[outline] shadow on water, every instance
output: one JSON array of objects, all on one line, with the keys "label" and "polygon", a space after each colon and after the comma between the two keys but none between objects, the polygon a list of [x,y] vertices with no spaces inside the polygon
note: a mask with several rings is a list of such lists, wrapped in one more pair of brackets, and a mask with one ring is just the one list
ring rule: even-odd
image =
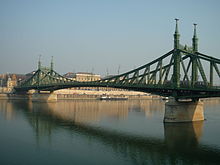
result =
[{"label": "shadow on water", "polygon": [[[104,145],[113,149],[113,151],[132,161],[133,163],[142,164],[149,162],[156,164],[218,164],[220,160],[220,150],[217,149],[210,146],[199,144],[199,140],[202,135],[204,122],[183,123],[173,124],[164,124],[164,139],[150,137],[131,135],[131,134],[93,126],[86,123],[83,121],[92,120],[98,120],[100,116],[109,115],[117,116],[125,118],[126,117],[130,106],[128,103],[124,104],[120,104],[121,111],[113,109],[118,107],[117,103],[109,108],[108,103],[104,104],[100,104],[97,102],[91,104],[87,102],[67,104],[63,103],[45,103],[19,102],[10,102],[10,106],[14,107],[14,109],[23,111],[28,121],[35,131],[37,136],[46,135],[50,135],[52,131],[58,128],[63,128],[69,131],[73,131],[83,136],[89,137],[91,140],[97,140]],[[105,112],[99,111],[105,107]],[[90,110],[83,109],[88,106]],[[85,116],[83,114],[85,113],[90,113]],[[148,108],[152,108],[150,104]],[[145,109],[141,106],[142,110]],[[101,106],[101,108],[96,108]]]}]

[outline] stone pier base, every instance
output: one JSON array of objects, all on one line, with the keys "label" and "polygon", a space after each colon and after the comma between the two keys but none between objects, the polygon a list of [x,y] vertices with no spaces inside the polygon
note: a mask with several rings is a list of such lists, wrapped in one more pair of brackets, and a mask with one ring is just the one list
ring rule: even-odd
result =
[{"label": "stone pier base", "polygon": [[164,122],[186,122],[199,121],[203,121],[204,119],[204,117],[203,102],[199,101],[193,102],[178,102],[174,100],[168,100],[170,101],[165,104],[165,109]]},{"label": "stone pier base", "polygon": [[52,102],[57,101],[57,94],[53,93],[33,93],[32,97],[31,98],[32,101],[35,102]]}]

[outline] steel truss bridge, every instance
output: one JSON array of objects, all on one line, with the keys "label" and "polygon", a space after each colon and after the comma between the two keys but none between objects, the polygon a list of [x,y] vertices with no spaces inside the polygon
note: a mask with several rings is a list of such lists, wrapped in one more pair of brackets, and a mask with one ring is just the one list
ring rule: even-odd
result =
[{"label": "steel truss bridge", "polygon": [[53,66],[53,60],[50,68],[42,67],[39,59],[38,69],[32,77],[23,82],[15,88],[16,93],[24,92],[33,89],[40,91],[51,91],[68,88],[77,87],[110,87],[145,92],[168,97],[169,96],[174,97],[176,100],[181,99],[187,99],[198,100],[199,98],[220,97],[220,86],[214,85],[220,81],[220,71],[219,67],[220,63],[220,59],[215,58],[198,52],[198,40],[196,32],[196,24],[194,24],[194,32],[192,40],[192,47],[186,46],[182,46],[180,43],[180,35],[178,29],[178,19],[176,19],[176,24],[174,36],[174,47],[172,50],[158,58],[146,64],[128,72],[111,77],[99,80],[100,81],[79,82],[66,78],[54,71]]}]

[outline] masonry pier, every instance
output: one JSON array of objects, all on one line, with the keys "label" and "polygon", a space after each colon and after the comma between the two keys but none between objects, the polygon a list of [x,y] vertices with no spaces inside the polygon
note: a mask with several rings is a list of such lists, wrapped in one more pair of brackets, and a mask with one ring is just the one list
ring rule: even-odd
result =
[{"label": "masonry pier", "polygon": [[33,102],[52,102],[57,101],[57,94],[52,92],[53,93],[33,93],[31,98]]},{"label": "masonry pier", "polygon": [[164,122],[183,122],[202,121],[204,120],[204,109],[203,102],[199,100],[197,101],[181,101],[181,102],[173,100],[168,100],[170,101],[165,104],[165,109]]}]

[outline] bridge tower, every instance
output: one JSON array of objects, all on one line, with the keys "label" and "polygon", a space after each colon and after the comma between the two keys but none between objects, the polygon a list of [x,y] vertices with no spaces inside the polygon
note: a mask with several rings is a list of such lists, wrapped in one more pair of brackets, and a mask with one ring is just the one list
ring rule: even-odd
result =
[{"label": "bridge tower", "polygon": [[198,40],[196,30],[197,23],[196,25],[194,22],[193,26],[194,24],[194,34],[192,40],[192,44],[193,50],[194,52],[198,52]]},{"label": "bridge tower", "polygon": [[174,36],[174,49],[179,49],[179,44],[180,46],[179,42],[180,40],[180,36],[178,28],[178,23],[179,19],[175,19],[176,23],[175,31]]},{"label": "bridge tower", "polygon": [[173,83],[173,87],[176,88],[180,87],[180,65],[181,55],[179,50],[180,46],[180,41],[179,43],[180,37],[180,36],[178,28],[178,23],[179,19],[175,19],[176,23],[175,31],[174,36],[174,51],[173,56],[174,60],[173,77],[172,75]]},{"label": "bridge tower", "polygon": [[[41,91],[40,89],[36,89],[36,92],[31,94],[31,95],[30,99],[34,102],[52,102],[57,101],[57,94],[50,91]],[[40,81],[42,77],[42,70],[44,70],[44,69],[41,65],[41,54],[39,57],[38,63],[38,67],[37,82],[39,87],[40,85]],[[52,55],[50,66],[50,68],[46,68],[49,70],[49,73],[52,77],[53,75],[53,70],[54,66],[53,57]]]},{"label": "bridge tower", "polygon": [[[196,59],[196,56],[192,56],[194,57],[191,57],[192,65],[192,75],[191,86],[194,87],[195,83],[198,79],[198,71]],[[194,34],[192,39],[192,43],[193,53],[196,54],[194,53],[198,52],[198,40],[196,32],[196,28],[197,24],[193,24],[194,26]]]},{"label": "bridge tower", "polygon": [[[38,71],[41,70],[42,66],[41,68],[41,55],[39,55],[38,66]],[[38,84],[39,87],[40,78],[40,74],[38,72],[37,76],[37,80]]]},{"label": "bridge tower", "polygon": [[42,69],[41,68],[41,55],[39,55],[38,66],[38,70]]},{"label": "bridge tower", "polygon": [[53,56],[51,58],[51,69],[50,67],[51,71],[52,71],[54,67]]},{"label": "bridge tower", "polygon": [[[200,121],[204,121],[203,104],[204,103],[199,100],[195,99],[190,102],[188,101],[170,100],[165,105],[164,123],[165,122],[185,122]],[[180,68],[181,58],[180,45],[179,41],[180,35],[178,29],[178,19],[174,19],[176,20],[176,26],[174,36],[174,50],[173,57],[174,61],[173,76],[172,75],[173,85],[174,89],[176,89],[180,87]],[[192,73],[191,86],[193,87],[195,84],[198,78],[197,58],[194,56],[191,57],[192,65]],[[192,50],[194,55],[198,52],[198,40],[196,32],[196,24],[194,24],[194,34],[192,40]],[[174,95],[178,96],[178,93],[174,90]]]},{"label": "bridge tower", "polygon": [[54,64],[53,59],[53,55],[51,58],[51,64],[50,71],[51,69],[50,73],[52,76],[53,72]]}]

